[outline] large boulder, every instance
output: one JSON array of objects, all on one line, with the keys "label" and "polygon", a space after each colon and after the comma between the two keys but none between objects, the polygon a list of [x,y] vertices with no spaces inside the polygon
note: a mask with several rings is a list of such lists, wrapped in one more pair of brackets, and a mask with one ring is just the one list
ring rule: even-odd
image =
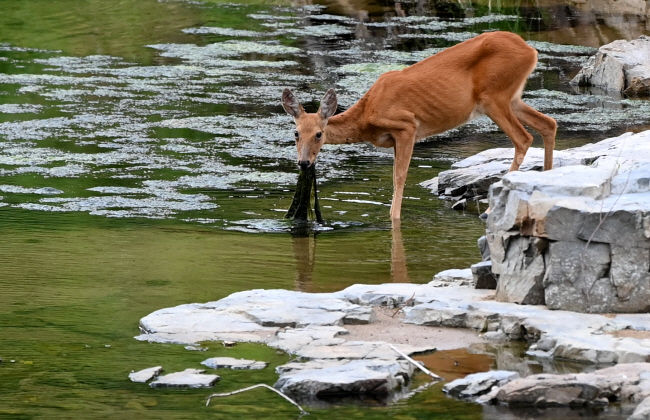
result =
[{"label": "large boulder", "polygon": [[570,83],[574,85],[585,86],[593,86],[612,91],[637,94],[650,94],[650,36],[642,36],[633,41],[618,40],[600,47],[596,55],[592,56],[586,64]]},{"label": "large boulder", "polygon": [[549,308],[583,312],[648,312],[650,308],[650,192],[650,131],[637,134],[628,134],[578,148],[586,164],[560,167],[546,172],[511,172],[489,190],[491,212],[487,222],[487,240],[490,250],[493,272],[499,275],[496,300],[526,304],[546,304]]}]

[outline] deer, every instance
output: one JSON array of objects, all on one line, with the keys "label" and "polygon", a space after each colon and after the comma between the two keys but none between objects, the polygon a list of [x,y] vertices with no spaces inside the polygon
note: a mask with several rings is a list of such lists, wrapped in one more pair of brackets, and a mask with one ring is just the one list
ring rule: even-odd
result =
[{"label": "deer", "polygon": [[[534,138],[523,126],[527,126],[541,134],[544,146],[544,170],[552,170],[557,121],[529,106],[521,99],[527,79],[537,65],[537,52],[515,33],[497,31],[485,33],[446,49],[404,69],[383,73],[360,100],[343,112],[335,115],[338,101],[334,89],[329,89],[323,97],[317,113],[307,113],[290,89],[283,89],[282,104],[285,111],[293,117],[296,125],[295,134],[299,168],[305,169],[314,164],[323,144],[343,144],[369,142],[377,147],[394,148],[393,189],[390,216],[393,221],[401,219],[402,200],[408,170],[416,142],[464,124],[485,114],[510,138],[515,150],[514,157],[509,172],[518,170]],[[481,217],[487,217],[488,210]]]}]

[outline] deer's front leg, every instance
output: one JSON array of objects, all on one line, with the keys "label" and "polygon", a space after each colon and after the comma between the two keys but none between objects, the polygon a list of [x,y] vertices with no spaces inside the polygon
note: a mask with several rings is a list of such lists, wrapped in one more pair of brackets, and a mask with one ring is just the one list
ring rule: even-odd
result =
[{"label": "deer's front leg", "polygon": [[405,184],[415,142],[414,134],[406,131],[400,138],[396,140],[394,148],[394,163],[393,178],[394,190],[390,213],[392,220],[401,219],[401,208]]}]

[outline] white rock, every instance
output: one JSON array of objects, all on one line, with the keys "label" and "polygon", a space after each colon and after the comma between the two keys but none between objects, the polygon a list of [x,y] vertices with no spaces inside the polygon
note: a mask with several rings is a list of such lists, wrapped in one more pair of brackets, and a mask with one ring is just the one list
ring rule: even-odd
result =
[{"label": "white rock", "polygon": [[329,394],[387,394],[401,387],[412,376],[414,367],[407,361],[374,360],[355,360],[340,364],[331,363],[316,369],[295,369],[282,373],[274,387],[289,395],[303,395],[323,396]]},{"label": "white rock", "polygon": [[252,360],[241,359],[237,359],[230,357],[217,357],[204,360],[204,361],[200,363],[214,369],[224,368],[228,368],[236,370],[242,370],[247,369],[256,370],[265,368],[268,364],[267,362],[263,362]]},{"label": "white rock", "polygon": [[193,369],[187,369],[183,371],[172,373],[159,377],[148,385],[154,388],[173,387],[203,388],[212,386],[221,379],[219,375],[204,374],[205,370]]},{"label": "white rock", "polygon": [[454,397],[467,398],[475,398],[490,392],[494,386],[502,386],[515,379],[519,378],[518,372],[504,371],[487,371],[468,375],[464,378],[458,379],[444,385],[443,391]]},{"label": "white rock", "polygon": [[596,55],[591,57],[587,63],[570,83],[576,85],[596,86],[608,90],[629,93],[641,93],[646,94],[650,93],[650,37],[642,36],[633,41],[618,40],[600,47]]},{"label": "white rock", "polygon": [[153,367],[134,372],[129,373],[129,379],[134,382],[138,382],[143,383],[148,381],[158,376],[162,370],[162,366]]}]

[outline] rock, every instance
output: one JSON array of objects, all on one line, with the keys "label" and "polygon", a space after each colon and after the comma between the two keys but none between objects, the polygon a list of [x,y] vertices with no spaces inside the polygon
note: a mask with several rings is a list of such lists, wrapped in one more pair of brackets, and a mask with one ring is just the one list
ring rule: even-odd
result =
[{"label": "rock", "polygon": [[[650,360],[650,313],[602,315],[551,310],[544,306],[494,301],[495,291],[453,286],[437,288],[427,284],[400,284],[390,283],[378,285],[354,285],[335,293],[298,294],[293,297],[308,295],[303,304],[339,313],[352,312],[361,306],[372,309],[374,305],[401,306],[408,301],[411,306],[402,307],[402,322],[424,326],[466,328],[475,330],[491,340],[524,340],[531,344],[530,351],[540,362],[550,364],[553,359],[564,359],[593,364],[612,363],[635,363]],[[238,335],[249,334],[256,341],[318,363],[371,359],[395,361],[400,357],[384,342],[355,341],[347,339],[346,325],[325,325],[311,322],[311,316],[318,320],[323,317],[317,312],[306,312],[299,328],[265,328],[263,334],[259,333],[260,325],[253,322],[236,325]],[[232,333],[233,325],[219,323],[225,314],[232,316],[246,313],[253,304],[259,309],[265,305],[275,306],[282,295],[289,298],[296,292],[279,293],[277,290],[239,292],[213,303],[185,305],[157,311],[147,316],[144,324],[157,329],[137,338],[147,340],[149,335],[154,336],[152,341],[183,342],[189,337],[207,337],[220,342],[221,336]],[[431,346],[411,346],[399,345],[400,349],[408,354],[431,351]],[[188,317],[200,321],[195,325],[188,323]],[[457,275],[439,273],[436,278]],[[463,270],[459,276],[465,276],[472,270]]]},{"label": "rock", "polygon": [[489,371],[468,375],[464,378],[458,379],[444,385],[443,391],[451,396],[459,398],[475,398],[490,392],[494,386],[500,387],[513,380],[519,378],[518,372],[504,371]]},{"label": "rock", "polygon": [[[551,244],[548,254],[549,262],[549,268],[545,280],[545,293],[547,306],[551,309],[560,309],[584,312],[605,312],[616,304],[616,292],[608,277],[611,265],[610,248],[609,244],[601,243],[594,243],[556,242]],[[582,295],[582,299],[575,298]]]},{"label": "rock", "polygon": [[485,235],[479,238],[477,242],[478,247],[482,257],[482,261],[490,261],[491,257],[490,250],[488,244],[487,236]]},{"label": "rock", "polygon": [[576,149],[576,157],[591,165],[565,166],[545,172],[512,172],[492,186],[490,194],[491,213],[487,221],[487,240],[492,262],[492,272],[499,275],[496,300],[526,304],[545,304],[554,309],[587,312],[648,312],[650,308],[650,216],[650,131],[636,134],[628,134]]},{"label": "rock", "polygon": [[[457,201],[465,198],[467,202],[481,199],[487,196],[490,186],[501,179],[509,170],[514,154],[514,148],[496,148],[482,152],[453,164],[450,170],[441,172],[438,177],[421,183],[420,185],[431,190],[435,194],[442,194],[445,198]],[[569,149],[565,151],[554,151],[554,167],[581,164],[585,164],[588,159],[593,157],[593,151],[583,151],[576,149]],[[524,171],[539,170],[543,167],[543,149],[537,148],[530,148],[520,169]]]},{"label": "rock", "polygon": [[169,374],[159,377],[148,385],[154,388],[175,387],[202,388],[211,387],[215,383],[221,379],[219,375],[204,374],[205,370],[193,369],[186,369],[186,370]]},{"label": "rock", "polygon": [[493,290],[497,288],[497,280],[496,276],[492,273],[492,261],[483,261],[485,262],[478,263],[471,266],[473,277],[474,284],[476,289],[491,289]]},{"label": "rock", "polygon": [[201,351],[203,352],[208,350],[208,348],[207,347],[195,346],[189,345],[184,347],[186,350],[193,351]]},{"label": "rock", "polygon": [[420,185],[425,188],[429,189],[436,195],[438,195],[438,177],[434,177],[434,178],[424,181],[419,184]]},{"label": "rock", "polygon": [[505,258],[502,263],[494,262],[491,268],[493,272],[499,275],[499,281],[497,287],[496,301],[513,302],[521,304],[541,305],[545,303],[545,293],[543,285],[543,280],[545,273],[545,265],[544,256],[548,243],[544,238],[511,237],[507,246]]},{"label": "rock", "polygon": [[320,396],[342,394],[387,394],[399,388],[408,382],[413,373],[413,367],[409,362],[403,361],[375,360],[354,360],[339,364],[333,363],[317,368],[299,369],[281,370],[282,374],[274,387],[287,395],[311,396]]},{"label": "rock", "polygon": [[632,401],[646,394],[642,390],[648,386],[647,380],[650,369],[650,363],[636,363],[619,365],[589,373],[557,375],[541,374],[513,380],[502,386],[495,395],[494,400],[501,404],[534,406],[538,407],[553,406],[580,406],[589,405],[594,406],[605,405],[612,401]]},{"label": "rock", "polygon": [[650,397],[646,397],[635,409],[633,413],[627,420],[650,420]]},{"label": "rock", "polygon": [[503,331],[489,331],[485,333],[484,332],[483,336],[486,340],[493,341],[505,341],[509,338],[508,337]]},{"label": "rock", "polygon": [[638,94],[650,94],[650,37],[641,35],[638,39],[630,41],[618,40],[600,47],[596,55],[591,57],[585,65],[569,84],[573,85],[599,87],[607,90]]},{"label": "rock", "polygon": [[[338,298],[334,297],[282,290],[254,290],[236,293],[218,302],[184,305],[157,311],[141,319],[139,328],[146,333],[136,337],[141,340],[190,344],[205,341],[243,341],[264,342],[265,337],[273,336],[281,327],[299,327],[309,325],[333,326],[348,323],[363,323],[372,322],[374,316],[372,308],[360,306]],[[236,313],[228,310],[232,306],[236,306],[240,309]]]},{"label": "rock", "polygon": [[158,376],[163,370],[161,366],[153,367],[134,372],[129,373],[129,379],[133,382],[145,383],[154,378]]},{"label": "rock", "polygon": [[228,357],[217,357],[213,358],[207,359],[200,363],[214,369],[224,368],[228,368],[236,370],[250,369],[255,370],[261,369],[265,368],[268,364],[267,362],[261,362],[253,360],[239,359]]},{"label": "rock", "polygon": [[467,286],[473,284],[473,274],[471,269],[449,269],[451,270],[446,270],[434,275],[433,280],[428,284],[434,287],[457,286]]}]

